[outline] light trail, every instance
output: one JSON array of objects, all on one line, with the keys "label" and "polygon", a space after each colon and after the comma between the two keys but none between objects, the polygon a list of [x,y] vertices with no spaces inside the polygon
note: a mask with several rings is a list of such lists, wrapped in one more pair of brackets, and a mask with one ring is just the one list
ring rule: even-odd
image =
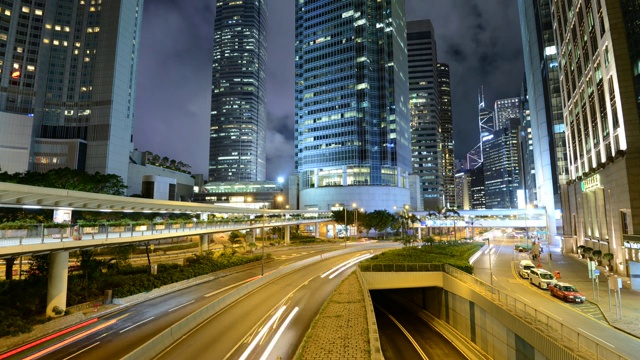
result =
[{"label": "light trail", "polygon": [[249,346],[241,356],[238,360],[246,360],[249,355],[253,350],[262,337],[265,335],[268,330],[273,324],[279,318],[286,308],[286,306],[282,306],[274,315],[265,325],[254,339]]},{"label": "light trail", "polygon": [[260,359],[261,360],[266,360],[268,356],[273,349],[278,340],[293,317],[297,312],[299,310],[299,306],[293,309],[293,310],[285,320],[279,329],[263,354]]}]

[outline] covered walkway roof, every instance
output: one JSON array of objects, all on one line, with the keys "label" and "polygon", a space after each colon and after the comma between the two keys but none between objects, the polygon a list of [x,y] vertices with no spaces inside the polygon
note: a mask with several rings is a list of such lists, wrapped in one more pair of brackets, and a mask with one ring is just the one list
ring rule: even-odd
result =
[{"label": "covered walkway roof", "polygon": [[[0,208],[5,207],[57,209],[66,209],[82,211],[151,212],[198,213],[253,214],[263,212],[257,209],[235,208],[230,206],[174,201],[159,200],[100,194],[70,190],[32,186],[0,182]],[[286,210],[265,210],[266,213],[277,214],[283,213],[294,214],[324,213],[324,211]]]}]

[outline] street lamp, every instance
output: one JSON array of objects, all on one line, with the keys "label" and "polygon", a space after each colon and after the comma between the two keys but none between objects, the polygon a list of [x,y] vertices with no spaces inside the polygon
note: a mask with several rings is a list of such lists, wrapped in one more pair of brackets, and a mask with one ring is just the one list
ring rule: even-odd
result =
[{"label": "street lamp", "polygon": [[357,205],[356,203],[352,203],[352,205],[354,213],[354,225],[356,233],[356,235],[355,237],[357,242],[358,235],[358,231],[357,216],[358,208],[357,210]]},{"label": "street lamp", "polygon": [[490,283],[492,287],[493,285],[493,278],[492,269],[491,250],[490,241],[490,237],[487,237],[486,240],[487,240],[488,248],[489,261],[490,275]]},{"label": "street lamp", "polygon": [[[342,206],[344,213],[344,225],[343,229],[345,241],[345,248],[347,248],[347,233],[346,229],[347,223],[347,215],[346,208],[344,205]],[[336,204],[336,207],[340,206],[338,205],[340,204]]]},{"label": "street lamp", "polygon": [[261,234],[262,232],[262,252],[261,271],[261,275],[264,276],[264,257],[265,237],[265,232],[266,212],[266,202],[263,206],[262,229]]}]

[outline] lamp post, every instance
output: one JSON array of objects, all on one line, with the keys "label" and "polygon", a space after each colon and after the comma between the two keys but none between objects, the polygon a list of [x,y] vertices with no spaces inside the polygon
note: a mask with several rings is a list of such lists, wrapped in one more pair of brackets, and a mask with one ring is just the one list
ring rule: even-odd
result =
[{"label": "lamp post", "polygon": [[355,238],[357,242],[358,235],[358,231],[357,216],[358,211],[356,203],[352,203],[352,205],[354,213],[354,225],[356,233]]},{"label": "lamp post", "polygon": [[[346,208],[344,205],[342,206],[344,213],[344,225],[343,229],[345,241],[345,248],[347,248],[347,234],[346,230],[347,220],[347,215]],[[336,204],[336,207],[340,205],[338,204]]]},{"label": "lamp post", "polygon": [[490,239],[491,238],[487,237],[488,251],[489,260],[490,276],[490,282],[491,286],[493,286],[493,282],[492,267],[491,252]]},{"label": "lamp post", "polygon": [[261,270],[261,275],[264,276],[264,256],[265,236],[265,232],[266,212],[266,202],[263,206],[262,231],[261,230],[262,236],[262,251]]}]

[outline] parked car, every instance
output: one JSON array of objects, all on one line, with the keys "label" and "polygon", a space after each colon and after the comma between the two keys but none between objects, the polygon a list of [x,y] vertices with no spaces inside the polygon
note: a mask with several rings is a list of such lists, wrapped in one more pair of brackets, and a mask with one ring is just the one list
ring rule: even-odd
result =
[{"label": "parked car", "polygon": [[558,282],[558,283],[549,285],[548,288],[552,296],[555,296],[567,302],[583,303],[586,301],[586,297],[582,294],[571,284]]},{"label": "parked car", "polygon": [[521,260],[520,259],[518,272],[521,277],[525,279],[529,278],[529,274],[530,270],[535,268],[535,266],[531,260]]},{"label": "parked car", "polygon": [[530,283],[535,285],[542,289],[547,289],[549,285],[557,284],[557,281],[551,272],[547,271],[548,270],[535,268],[529,271],[529,279]]}]

